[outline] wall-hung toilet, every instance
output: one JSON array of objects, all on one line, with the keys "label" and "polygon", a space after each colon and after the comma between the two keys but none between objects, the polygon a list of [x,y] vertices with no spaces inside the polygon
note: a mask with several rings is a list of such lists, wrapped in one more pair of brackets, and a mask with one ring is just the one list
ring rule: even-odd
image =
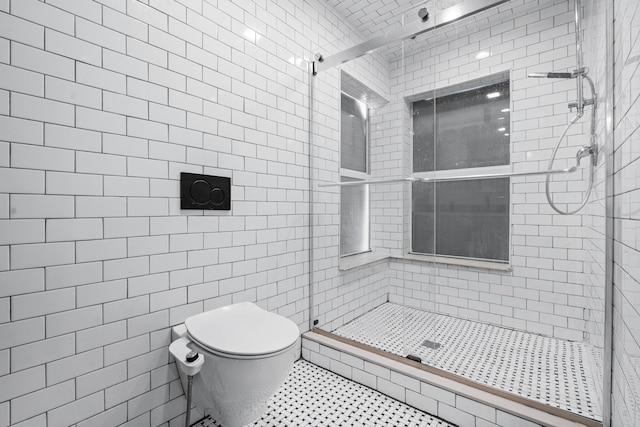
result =
[{"label": "wall-hung toilet", "polygon": [[267,311],[250,302],[242,302],[188,317],[184,323],[173,328],[173,341],[169,349],[176,360],[183,387],[186,393],[187,374],[193,374],[191,364],[185,361],[185,355],[194,349],[205,359],[201,369],[193,378],[192,401],[225,427],[241,427],[258,419],[265,411],[269,400],[283,383],[292,368],[297,352],[299,329],[294,322],[284,317]]}]

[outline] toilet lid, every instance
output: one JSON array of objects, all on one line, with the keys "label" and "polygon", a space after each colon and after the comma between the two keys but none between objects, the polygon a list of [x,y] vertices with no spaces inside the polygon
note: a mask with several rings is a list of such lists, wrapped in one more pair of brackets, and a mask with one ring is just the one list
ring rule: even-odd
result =
[{"label": "toilet lid", "polygon": [[212,310],[186,318],[185,325],[190,336],[200,344],[213,350],[224,353],[249,356],[267,354],[277,352],[291,346],[299,336],[299,328],[294,322],[282,316],[267,311],[250,302],[244,302]]}]

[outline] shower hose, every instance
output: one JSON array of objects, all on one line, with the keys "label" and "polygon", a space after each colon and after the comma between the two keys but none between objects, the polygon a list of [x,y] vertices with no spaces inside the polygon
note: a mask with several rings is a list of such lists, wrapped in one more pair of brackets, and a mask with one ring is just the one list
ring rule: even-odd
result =
[{"label": "shower hose", "polygon": [[[595,87],[591,79],[586,75],[581,76],[588,81],[591,90],[593,106],[591,113],[590,134],[590,144],[587,148],[589,149],[589,176],[587,188],[584,196],[578,207],[572,210],[563,211],[555,205],[551,197],[550,186],[551,174],[546,174],[545,191],[547,200],[552,209],[558,213],[564,215],[574,214],[581,210],[587,203],[593,186],[596,160],[597,152],[593,149],[596,147],[595,132],[595,119],[597,104],[597,96],[595,91]],[[548,170],[552,170],[555,159],[559,148],[569,130],[583,115],[583,111],[579,108],[577,113],[568,123],[560,136],[549,160],[548,166]],[[578,167],[580,161],[580,151],[576,157]],[[583,100],[578,101],[584,104]]]}]

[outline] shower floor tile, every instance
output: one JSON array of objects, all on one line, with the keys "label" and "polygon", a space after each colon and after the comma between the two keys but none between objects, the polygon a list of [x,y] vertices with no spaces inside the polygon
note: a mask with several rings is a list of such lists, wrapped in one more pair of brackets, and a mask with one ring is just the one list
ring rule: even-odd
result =
[{"label": "shower floor tile", "polygon": [[[302,427],[315,426],[349,426],[376,427],[380,426],[399,427],[455,427],[453,425],[386,396],[380,393],[303,360],[299,360],[295,364],[291,373],[283,385],[271,400],[263,417],[248,426],[253,427],[298,426]],[[220,427],[215,421],[208,417],[192,425],[198,427]]]},{"label": "shower floor tile", "polygon": [[[423,363],[464,377],[480,383],[522,396],[596,420],[602,420],[593,373],[589,372],[591,363],[587,363],[591,353],[583,344],[548,337],[428,312],[391,303],[385,303],[332,332],[338,335],[401,356],[409,354],[419,356]],[[402,326],[406,326],[404,337]]]}]

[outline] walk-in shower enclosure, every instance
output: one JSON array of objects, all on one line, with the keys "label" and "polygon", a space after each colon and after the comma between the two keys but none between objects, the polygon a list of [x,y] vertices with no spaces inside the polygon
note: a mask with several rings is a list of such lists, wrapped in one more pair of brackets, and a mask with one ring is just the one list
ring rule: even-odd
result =
[{"label": "walk-in shower enclosure", "polygon": [[[391,354],[421,362],[425,366],[530,400],[535,404],[594,420],[602,420],[604,320],[605,172],[602,163],[595,168],[594,188],[586,207],[574,215],[558,215],[546,204],[544,175],[508,176],[547,170],[550,154],[572,114],[567,105],[576,99],[576,79],[530,78],[528,73],[544,71],[573,72],[578,53],[594,75],[597,90],[604,96],[605,82],[597,78],[604,61],[595,58],[605,37],[589,37],[576,49],[576,11],[573,2],[555,0],[492,2],[435,0],[399,11],[374,27],[337,35],[334,44],[318,47],[311,85],[311,213],[312,217],[311,328]],[[588,183],[587,160],[575,173],[554,175],[550,186],[555,204],[568,209],[581,201]],[[554,169],[574,166],[576,149],[588,144],[589,115],[593,112],[587,108],[584,119],[570,130],[558,153]],[[582,27],[604,32],[595,7],[588,1],[577,12],[591,20]],[[596,111],[596,134],[602,140],[605,126],[602,113]],[[441,178],[480,175],[475,179],[421,182],[426,178]],[[401,39],[378,48],[375,43],[395,37]],[[430,17],[424,22],[419,11],[426,6]],[[411,38],[409,29],[428,28]],[[344,42],[360,37],[362,46]]]}]

